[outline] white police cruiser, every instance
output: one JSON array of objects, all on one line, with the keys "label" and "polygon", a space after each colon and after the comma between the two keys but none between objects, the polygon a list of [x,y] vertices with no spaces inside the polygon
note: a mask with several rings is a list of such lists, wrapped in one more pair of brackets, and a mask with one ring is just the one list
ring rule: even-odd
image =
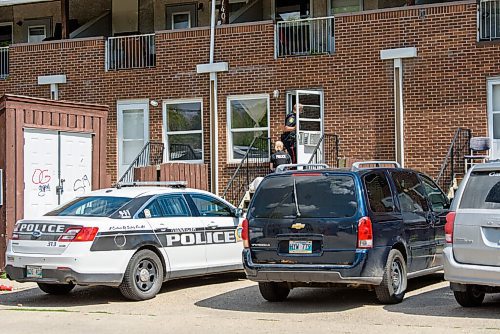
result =
[{"label": "white police cruiser", "polygon": [[180,187],[125,187],[99,190],[73,200],[38,219],[21,220],[17,223],[6,252],[6,271],[9,278],[19,282],[36,282],[42,291],[51,294],[64,294],[69,292],[77,285],[105,285],[118,287],[125,297],[134,300],[143,300],[153,298],[166,280],[242,269],[241,253],[242,249],[239,229],[240,211],[224,200],[208,192]]}]

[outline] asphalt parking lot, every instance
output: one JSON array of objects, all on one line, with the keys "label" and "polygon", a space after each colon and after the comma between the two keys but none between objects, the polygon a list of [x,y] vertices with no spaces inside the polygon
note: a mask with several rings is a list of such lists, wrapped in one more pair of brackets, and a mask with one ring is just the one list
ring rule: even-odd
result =
[{"label": "asphalt parking lot", "polygon": [[[222,275],[173,281],[165,284],[157,297],[151,300],[140,302],[125,301],[117,289],[106,287],[79,287],[67,296],[50,296],[43,293],[33,284],[15,284],[13,292],[0,292],[0,333],[144,333],[152,331],[162,333],[191,333],[195,332],[216,333],[240,332],[263,333],[389,333],[500,333],[500,295],[488,295],[482,308],[466,309],[459,307],[441,274],[410,280],[409,290],[403,303],[395,305],[379,305],[372,293],[364,290],[346,289],[301,288],[293,290],[288,300],[283,303],[268,303],[260,296],[257,285],[245,279],[243,274],[234,273]],[[0,280],[0,284],[14,284],[6,280]]]}]

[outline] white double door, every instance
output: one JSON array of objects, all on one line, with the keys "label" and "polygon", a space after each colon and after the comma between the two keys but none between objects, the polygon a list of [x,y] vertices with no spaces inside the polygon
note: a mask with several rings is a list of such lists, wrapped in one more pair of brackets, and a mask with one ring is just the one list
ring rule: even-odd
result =
[{"label": "white double door", "polygon": [[24,218],[32,218],[40,216],[60,205],[69,201],[92,190],[92,135],[88,133],[74,133],[33,129],[24,129]]},{"label": "white double door", "polygon": [[[310,90],[299,90],[295,91],[291,91],[287,93],[287,114],[291,112],[296,104],[303,106],[296,111],[296,117],[297,115],[296,126],[297,156],[297,163],[304,164],[309,162],[323,134],[323,92]],[[319,155],[323,152],[320,147]]]}]

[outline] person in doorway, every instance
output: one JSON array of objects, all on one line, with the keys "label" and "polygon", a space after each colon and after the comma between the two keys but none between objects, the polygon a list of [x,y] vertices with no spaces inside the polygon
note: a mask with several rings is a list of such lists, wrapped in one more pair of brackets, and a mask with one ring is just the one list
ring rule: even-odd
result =
[{"label": "person in doorway", "polygon": [[294,105],[292,112],[287,115],[285,119],[284,131],[281,138],[287,151],[290,155],[292,159],[292,163],[297,163],[297,156],[296,154],[297,150],[296,131],[297,111],[300,115],[303,109],[303,105],[299,103]]},{"label": "person in doorway", "polygon": [[279,165],[287,164],[291,164],[292,160],[290,156],[287,152],[284,151],[284,146],[282,141],[276,141],[275,144],[275,153],[271,155],[270,164],[270,170],[274,172]]}]

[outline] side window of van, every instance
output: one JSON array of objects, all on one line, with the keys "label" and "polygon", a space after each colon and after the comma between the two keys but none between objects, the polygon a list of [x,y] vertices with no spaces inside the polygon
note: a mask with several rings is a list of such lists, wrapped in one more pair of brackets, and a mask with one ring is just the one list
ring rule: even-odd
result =
[{"label": "side window of van", "polygon": [[391,172],[398,194],[398,197],[402,212],[424,212],[429,211],[428,203],[427,203],[425,191],[416,174],[408,171]]},{"label": "side window of van", "polygon": [[371,211],[376,213],[391,212],[395,211],[392,193],[387,179],[384,172],[379,171],[368,174],[364,176],[364,182],[368,198]]},{"label": "side window of van", "polygon": [[443,211],[449,208],[450,204],[448,199],[437,185],[430,179],[426,176],[421,174],[420,175],[421,180],[430,202],[432,207],[433,211],[438,212]]}]

